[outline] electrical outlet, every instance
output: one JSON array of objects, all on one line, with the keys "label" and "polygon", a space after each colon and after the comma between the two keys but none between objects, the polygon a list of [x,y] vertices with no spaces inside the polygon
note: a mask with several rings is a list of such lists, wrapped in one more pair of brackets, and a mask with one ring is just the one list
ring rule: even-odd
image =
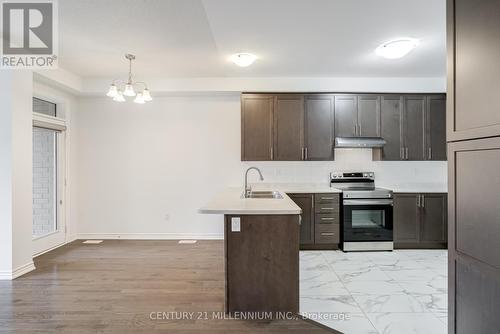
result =
[{"label": "electrical outlet", "polygon": [[240,217],[232,217],[231,220],[231,231],[234,232],[240,232],[241,230]]}]

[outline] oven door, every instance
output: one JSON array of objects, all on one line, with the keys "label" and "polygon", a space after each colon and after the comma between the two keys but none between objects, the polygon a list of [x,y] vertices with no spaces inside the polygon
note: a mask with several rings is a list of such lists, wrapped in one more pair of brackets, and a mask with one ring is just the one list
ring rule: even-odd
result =
[{"label": "oven door", "polygon": [[343,242],[370,242],[393,241],[393,203],[392,199],[344,199],[343,204]]}]

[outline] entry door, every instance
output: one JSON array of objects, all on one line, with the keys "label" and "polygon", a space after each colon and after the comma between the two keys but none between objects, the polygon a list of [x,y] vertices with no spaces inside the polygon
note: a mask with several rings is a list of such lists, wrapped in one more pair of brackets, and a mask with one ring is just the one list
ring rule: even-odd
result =
[{"label": "entry door", "polygon": [[58,246],[64,243],[66,239],[66,232],[63,209],[64,179],[64,139],[65,133],[47,128],[33,127],[33,227],[32,231],[33,239],[33,255],[39,254]]}]

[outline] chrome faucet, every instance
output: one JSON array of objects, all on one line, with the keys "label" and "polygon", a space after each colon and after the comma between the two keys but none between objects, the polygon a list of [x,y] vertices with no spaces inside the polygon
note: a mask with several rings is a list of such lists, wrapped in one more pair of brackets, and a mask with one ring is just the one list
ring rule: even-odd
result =
[{"label": "chrome faucet", "polygon": [[245,190],[245,198],[247,198],[250,196],[251,192],[251,187],[252,186],[248,185],[248,172],[253,169],[257,171],[259,174],[261,182],[262,181],[264,180],[263,176],[260,170],[256,167],[250,167],[246,170],[245,175],[245,184],[244,182]]}]

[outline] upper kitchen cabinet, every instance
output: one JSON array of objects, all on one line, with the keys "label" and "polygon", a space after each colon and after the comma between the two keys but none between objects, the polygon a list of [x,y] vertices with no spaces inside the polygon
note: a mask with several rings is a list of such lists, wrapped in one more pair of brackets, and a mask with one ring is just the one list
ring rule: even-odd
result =
[{"label": "upper kitchen cabinet", "polygon": [[373,95],[362,95],[357,97],[358,115],[358,131],[357,136],[364,137],[380,137],[380,97]]},{"label": "upper kitchen cabinet", "polygon": [[304,160],[334,160],[334,151],[333,147],[334,139],[334,99],[332,95],[305,95],[305,122],[304,135],[305,139],[304,156]]},{"label": "upper kitchen cabinet", "polygon": [[426,120],[426,148],[427,160],[447,160],[446,137],[446,99],[445,95],[433,95],[427,97]]},{"label": "upper kitchen cabinet", "polygon": [[424,144],[426,96],[404,96],[404,103],[403,125],[404,143],[404,151],[403,155],[405,160],[424,160],[426,159]]},{"label": "upper kitchen cabinet", "polygon": [[263,160],[290,161],[315,160],[334,160],[334,155],[333,145],[334,141],[334,100],[333,95],[323,94],[306,95],[302,94],[242,94],[241,102],[242,136],[242,161],[259,161]]},{"label": "upper kitchen cabinet", "polygon": [[303,160],[305,155],[303,130],[304,128],[304,99],[301,95],[287,94],[285,95],[279,95],[275,97],[274,118],[274,160],[284,160],[292,161]]},{"label": "upper kitchen cabinet", "polygon": [[335,96],[335,136],[340,137],[353,137],[357,135],[357,97],[352,95],[348,96]]},{"label": "upper kitchen cabinet", "polygon": [[500,67],[498,63],[500,56],[500,21],[498,17],[500,10],[500,1],[491,1],[449,0],[448,17],[448,64],[450,65],[448,73],[448,116],[450,120],[448,124],[448,140],[451,141],[489,137],[500,136],[500,105],[498,101],[500,82]]},{"label": "upper kitchen cabinet", "polygon": [[335,135],[338,137],[380,137],[380,98],[375,95],[337,95],[335,98]]},{"label": "upper kitchen cabinet", "polygon": [[373,160],[408,160],[412,161],[439,160],[443,161],[447,160],[446,151],[446,96],[442,93],[432,95],[389,95],[381,97],[380,136],[386,140],[386,145],[382,148],[373,150]]},{"label": "upper kitchen cabinet", "polygon": [[273,120],[274,96],[270,95],[252,94],[246,94],[241,96],[241,106],[242,110],[241,117],[241,160],[246,161],[254,161],[273,160]]},{"label": "upper kitchen cabinet", "polygon": [[402,104],[403,106],[403,100],[402,96],[395,95],[393,96],[381,96],[381,109],[380,136],[386,140],[386,145],[381,149],[374,150],[374,156],[377,152],[382,155],[379,160],[395,161],[403,159],[402,123],[403,111]]}]

